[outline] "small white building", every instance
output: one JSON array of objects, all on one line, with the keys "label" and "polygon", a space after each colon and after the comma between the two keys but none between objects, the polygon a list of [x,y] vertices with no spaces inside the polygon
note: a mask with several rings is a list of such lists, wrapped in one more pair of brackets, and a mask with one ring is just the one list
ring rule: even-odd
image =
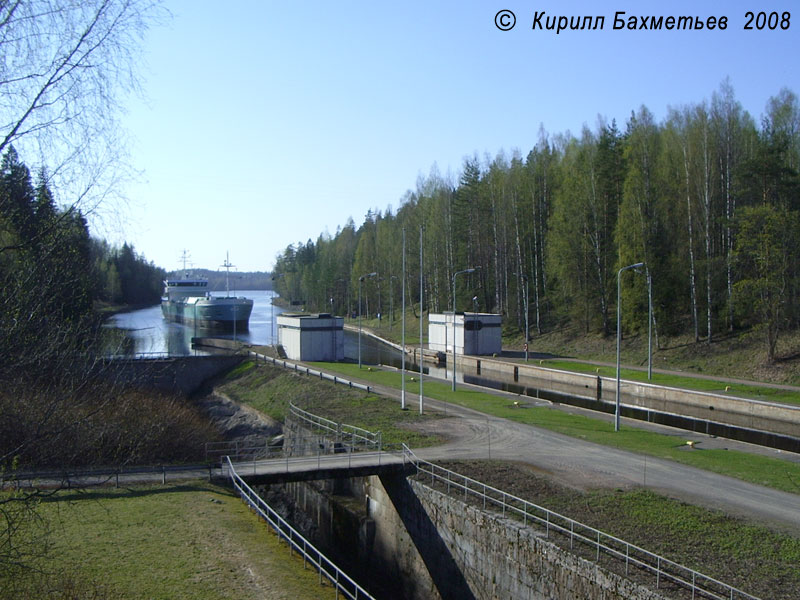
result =
[{"label": "small white building", "polygon": [[488,313],[433,313],[429,315],[429,348],[436,351],[452,353],[454,344],[457,354],[480,355],[487,355],[500,354],[502,350],[502,342],[501,315]]},{"label": "small white building", "polygon": [[344,319],[326,313],[314,314],[284,314],[277,316],[278,336],[278,343],[283,346],[287,356],[290,360],[313,361],[339,361],[344,359]]}]

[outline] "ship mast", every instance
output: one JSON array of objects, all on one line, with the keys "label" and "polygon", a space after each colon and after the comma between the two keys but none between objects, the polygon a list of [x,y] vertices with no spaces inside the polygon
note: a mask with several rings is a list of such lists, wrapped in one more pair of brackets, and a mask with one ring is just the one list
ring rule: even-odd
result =
[{"label": "ship mast", "polygon": [[181,256],[180,260],[182,261],[183,267],[183,278],[188,278],[187,263],[190,259],[190,255],[188,250],[184,249]]},{"label": "ship mast", "polygon": [[229,287],[229,269],[236,266],[230,263],[229,258],[229,252],[226,252],[226,259],[222,267],[226,268],[226,296],[230,298]]}]

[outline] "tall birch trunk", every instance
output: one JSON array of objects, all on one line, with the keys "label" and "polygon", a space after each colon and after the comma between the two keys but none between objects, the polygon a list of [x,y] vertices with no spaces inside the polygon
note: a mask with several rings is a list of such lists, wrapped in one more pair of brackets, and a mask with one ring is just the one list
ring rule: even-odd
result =
[{"label": "tall birch trunk", "polygon": [[682,150],[683,150],[687,209],[687,216],[690,268],[690,284],[694,338],[695,342],[699,342],[699,331],[696,280],[696,272],[694,250],[693,225],[689,163],[688,151],[687,147],[688,142],[684,142]]}]

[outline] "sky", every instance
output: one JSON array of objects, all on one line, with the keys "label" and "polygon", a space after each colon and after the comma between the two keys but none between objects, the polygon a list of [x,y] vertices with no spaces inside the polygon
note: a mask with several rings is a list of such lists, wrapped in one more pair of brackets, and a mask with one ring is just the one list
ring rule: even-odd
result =
[{"label": "sky", "polygon": [[[397,210],[407,192],[434,169],[457,182],[465,157],[494,158],[498,153],[526,155],[536,145],[541,127],[552,137],[615,119],[622,131],[632,111],[645,105],[660,122],[671,108],[709,100],[727,76],[742,106],[759,122],[769,98],[785,87],[800,94],[800,9],[790,15],[788,29],[744,31],[748,11],[792,12],[796,2],[625,1],[603,2],[492,0],[373,2],[354,0],[232,0],[223,4],[209,0],[165,0],[172,18],[147,34],[142,65],[142,96],[130,98],[123,121],[131,139],[130,162],[140,176],[126,185],[127,206],[122,230],[98,232],[113,241],[130,243],[149,260],[168,270],[179,269],[182,252],[187,249],[194,267],[218,269],[228,256],[239,271],[269,271],[287,246],[333,234],[352,217],[358,228],[368,211]],[[625,16],[727,16],[727,30],[680,31],[613,30],[614,14],[625,10]],[[605,16],[603,30],[554,31],[532,28],[537,10],[547,17]],[[497,27],[494,19],[501,9],[514,12],[516,25],[506,32]]]}]

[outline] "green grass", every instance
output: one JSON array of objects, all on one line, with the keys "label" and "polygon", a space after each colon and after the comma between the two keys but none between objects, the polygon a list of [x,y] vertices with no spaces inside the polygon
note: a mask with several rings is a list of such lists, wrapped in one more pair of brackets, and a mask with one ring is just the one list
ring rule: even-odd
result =
[{"label": "green grass", "polygon": [[[380,322],[377,318],[369,319],[362,319],[362,328],[384,339],[400,344],[402,339],[402,328],[401,311],[399,307],[395,307],[395,317],[394,321],[390,323],[388,312]],[[407,345],[414,346],[419,345],[419,319],[413,315],[413,312],[409,309],[406,316],[405,340]],[[423,338],[427,340],[428,329],[427,312],[423,320]],[[356,327],[358,326],[358,318],[354,319],[345,319],[346,324]]]},{"label": "green grass", "polygon": [[[650,383],[663,386],[687,389],[711,393],[720,393],[729,395],[761,400],[794,404],[800,404],[800,395],[796,392],[779,388],[745,384],[718,380],[653,372],[652,380],[648,380],[646,371],[638,369],[621,368],[621,379]],[[590,363],[585,363],[555,359],[543,359],[535,363],[545,367],[567,371],[596,374],[606,377],[616,377],[616,369],[612,366],[600,366]]]},{"label": "green grass", "polygon": [[[711,392],[724,392],[729,385],[728,394],[762,400],[800,404],[800,394],[782,389],[725,382],[724,377],[800,385],[800,332],[786,332],[782,334],[778,350],[779,360],[773,365],[766,364],[762,339],[757,332],[751,331],[716,336],[714,343],[694,342],[685,336],[676,338],[661,335],[661,347],[653,350],[654,365],[661,369],[688,372],[681,375],[653,374],[653,382],[662,385]],[[534,335],[530,343],[531,351],[574,357],[579,360],[596,361],[609,365],[615,362],[616,337],[558,329],[539,335]],[[647,335],[632,335],[625,338],[622,343],[623,378],[646,382],[646,374],[640,369],[627,369],[624,365],[647,365]],[[395,321],[390,328],[388,319],[363,319],[362,326],[379,336],[399,344],[401,337],[400,309],[395,307]],[[544,365],[569,371],[597,373],[598,365],[554,359],[544,359]],[[522,351],[524,336],[513,327],[505,326],[503,337],[503,348]],[[409,309],[406,321],[406,343],[413,346],[419,343],[419,321]],[[600,367],[600,373],[605,376],[615,377],[615,366]],[[691,376],[692,371],[720,378],[712,381]],[[425,335],[428,324],[424,321]]]},{"label": "green grass", "polygon": [[358,426],[373,432],[381,432],[384,447],[399,447],[402,442],[417,447],[431,446],[441,442],[438,437],[421,433],[414,429],[415,424],[440,417],[436,414],[419,415],[415,410],[401,411],[396,401],[322,380],[268,365],[259,364],[257,368],[240,367],[237,377],[231,377],[220,389],[234,400],[252,407],[278,421],[284,421],[291,402],[304,409],[337,422]]},{"label": "green grass", "polygon": [[[800,493],[800,465],[782,460],[735,451],[710,449],[688,450],[684,442],[678,438],[623,426],[618,433],[614,431],[613,423],[545,407],[517,407],[506,397],[479,391],[463,389],[451,390],[450,384],[426,378],[424,385],[425,396],[477,410],[495,416],[547,429],[600,444],[667,459],[747,481],[790,492]],[[374,367],[370,370],[346,363],[318,363],[321,369],[391,387],[398,388],[402,385],[398,371],[381,370]]]},{"label": "green grass", "polygon": [[[230,490],[202,482],[167,487],[137,487],[130,489],[98,489],[81,492],[60,492],[52,499],[41,503],[40,513],[50,524],[52,549],[43,566],[47,571],[64,573],[83,582],[84,586],[104,589],[105,597],[128,599],[248,599],[265,598],[307,600],[334,596],[331,587],[319,587],[318,576],[311,570],[304,570],[302,560],[289,555],[288,549]],[[36,574],[27,580],[18,578],[14,584],[28,586],[16,597],[33,597],[42,577]]]},{"label": "green grass", "polygon": [[778,592],[800,589],[800,539],[732,518],[722,513],[675,501],[646,490],[638,490],[622,494],[606,493],[593,493],[584,499],[594,513],[592,519],[610,528],[610,533],[627,540],[639,538],[637,532],[659,529],[670,533],[664,537],[644,534],[644,542],[648,550],[671,557],[677,561],[735,586],[766,597],[779,597]]},{"label": "green grass", "polygon": [[486,483],[507,490],[512,487],[514,494],[682,564],[764,598],[796,598],[796,590],[800,588],[800,538],[726,515],[722,512],[684,503],[646,490],[595,490],[588,492],[578,492],[532,472],[524,465],[500,463],[487,464],[476,461],[457,461],[444,465],[460,473],[477,477]]}]

